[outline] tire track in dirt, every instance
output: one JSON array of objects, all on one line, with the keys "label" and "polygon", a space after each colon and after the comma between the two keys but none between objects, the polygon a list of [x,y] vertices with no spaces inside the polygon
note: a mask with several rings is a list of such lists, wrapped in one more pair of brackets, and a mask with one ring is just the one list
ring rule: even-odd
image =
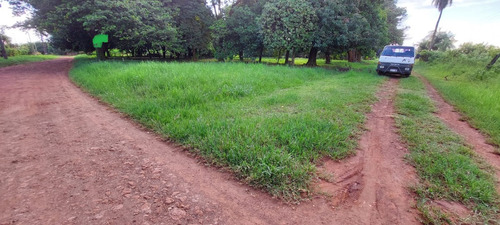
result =
[{"label": "tire track in dirt", "polygon": [[438,110],[436,113],[437,117],[441,119],[448,127],[465,139],[466,142],[471,145],[475,152],[490,165],[491,165],[495,172],[496,178],[496,188],[498,193],[500,193],[500,155],[496,152],[496,148],[492,145],[488,144],[487,138],[479,131],[473,127],[467,122],[463,120],[461,115],[455,110],[453,106],[449,104],[443,99],[439,93],[430,83],[427,79],[420,75],[416,76],[424,82],[428,94],[434,102]]},{"label": "tire track in dirt", "polygon": [[330,160],[325,162],[324,166],[320,169],[320,173],[333,174],[335,178],[334,182],[321,181],[319,185],[320,191],[333,195],[331,203],[333,207],[338,208],[336,215],[346,214],[351,221],[356,221],[357,224],[418,224],[417,215],[413,195],[407,188],[416,182],[414,168],[403,160],[408,151],[400,141],[396,130],[394,118],[394,101],[397,91],[399,79],[392,78],[385,83],[377,94],[379,101],[372,106],[372,111],[368,114],[365,126],[367,130],[361,137],[358,150],[355,156],[339,162],[335,162]]}]

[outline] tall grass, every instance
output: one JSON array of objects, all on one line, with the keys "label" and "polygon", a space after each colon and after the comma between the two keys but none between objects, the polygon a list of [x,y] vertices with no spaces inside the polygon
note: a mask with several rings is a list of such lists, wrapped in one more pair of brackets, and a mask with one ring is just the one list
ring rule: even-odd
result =
[{"label": "tall grass", "polygon": [[0,58],[0,68],[15,65],[33,62],[48,60],[57,58],[59,56],[51,55],[22,55],[20,56],[14,56],[10,57],[6,60],[2,58]]},{"label": "tall grass", "polygon": [[364,118],[364,114],[369,111],[369,105],[375,100],[374,93],[378,85],[384,79],[368,73],[352,72],[342,74],[322,69],[276,67],[257,64],[225,63],[175,63],[141,62],[97,62],[86,60],[78,60],[70,75],[73,80],[94,95],[113,105],[133,118],[169,138],[189,147],[210,162],[231,168],[238,177],[252,185],[262,188],[274,195],[289,200],[297,200],[300,196],[300,192],[307,191],[311,181],[315,176],[315,163],[321,158],[327,156],[335,159],[339,159],[353,153]]},{"label": "tall grass", "polygon": [[396,121],[401,137],[408,144],[410,151],[410,158],[415,166],[421,181],[416,190],[419,197],[418,207],[427,217],[428,222],[435,223],[446,222],[440,213],[430,213],[434,211],[429,209],[430,205],[426,204],[428,199],[434,200],[443,199],[460,202],[477,212],[476,219],[485,222],[492,218],[499,219],[497,215],[499,204],[499,198],[496,192],[494,178],[486,169],[486,165],[477,158],[472,151],[462,139],[443,124],[439,119],[434,116],[435,107],[427,95],[424,84],[415,77],[411,77],[401,81],[396,103],[398,115]]},{"label": "tall grass", "polygon": [[484,69],[491,59],[490,57],[484,56],[483,57],[462,55],[455,56],[451,54],[447,54],[439,59],[432,62],[421,62],[416,65],[416,72],[421,74],[425,77],[436,87],[446,100],[455,106],[465,117],[471,124],[479,129],[485,134],[489,135],[491,143],[500,146],[500,63],[497,62],[491,70],[487,71]]}]

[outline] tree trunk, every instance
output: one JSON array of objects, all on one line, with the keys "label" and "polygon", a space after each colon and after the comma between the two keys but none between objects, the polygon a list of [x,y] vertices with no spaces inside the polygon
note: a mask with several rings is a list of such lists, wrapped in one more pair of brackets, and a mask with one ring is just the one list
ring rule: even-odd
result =
[{"label": "tree trunk", "polygon": [[96,48],[96,53],[98,61],[99,60],[104,60],[105,58],[105,52],[103,48]]},{"label": "tree trunk", "polygon": [[287,65],[289,62],[289,57],[290,51],[288,50],[286,50],[285,57],[285,63],[283,64]]},{"label": "tree trunk", "polygon": [[431,52],[434,45],[435,38],[438,27],[442,14],[443,10],[441,10],[436,24],[435,29],[432,36],[429,46],[429,49]]},{"label": "tree trunk", "polygon": [[492,67],[500,57],[500,54],[497,54],[492,60],[486,67],[487,70],[490,70]]},{"label": "tree trunk", "polygon": [[352,49],[348,51],[348,62],[361,62],[361,55],[359,51],[355,49]]},{"label": "tree trunk", "polygon": [[261,46],[259,53],[259,61],[257,62],[261,63],[262,61],[263,52],[264,48],[262,47]]},{"label": "tree trunk", "polygon": [[5,49],[5,45],[3,40],[0,36],[0,51],[1,55],[4,59],[8,59],[8,57]]},{"label": "tree trunk", "polygon": [[350,50],[348,51],[348,55],[347,59],[348,57],[348,62],[355,62],[356,57],[355,56],[355,50]]},{"label": "tree trunk", "polygon": [[290,65],[293,66],[294,66],[295,62],[295,49],[292,49],[292,59]]},{"label": "tree trunk", "polygon": [[42,45],[43,50],[42,48],[42,50],[44,55],[48,54],[48,47],[46,42],[44,42],[43,34],[41,33],[40,32],[40,37]]},{"label": "tree trunk", "polygon": [[329,48],[327,48],[327,50],[325,52],[325,64],[331,64],[331,53]]},{"label": "tree trunk", "polygon": [[222,6],[221,0],[217,0],[218,4],[218,8],[219,16],[221,19],[222,17],[221,13],[222,14],[221,6],[222,8],[221,4]]},{"label": "tree trunk", "polygon": [[193,49],[192,52],[192,59],[193,61],[197,61],[198,59],[197,53],[196,49]]},{"label": "tree trunk", "polygon": [[214,12],[214,15],[217,20],[218,18],[218,17],[216,5],[216,1],[214,0],[212,0],[212,4]]},{"label": "tree trunk", "polygon": [[162,55],[163,59],[166,59],[166,47],[164,46],[160,47],[162,48]]},{"label": "tree trunk", "polygon": [[317,58],[318,48],[316,47],[312,47],[310,50],[308,61],[306,64],[308,66],[313,67],[317,66]]},{"label": "tree trunk", "polygon": [[107,44],[103,44],[104,54],[105,58],[109,58],[111,57],[110,52],[110,51]]},{"label": "tree trunk", "polygon": [[243,51],[239,51],[239,58],[242,63],[244,60],[244,58]]}]

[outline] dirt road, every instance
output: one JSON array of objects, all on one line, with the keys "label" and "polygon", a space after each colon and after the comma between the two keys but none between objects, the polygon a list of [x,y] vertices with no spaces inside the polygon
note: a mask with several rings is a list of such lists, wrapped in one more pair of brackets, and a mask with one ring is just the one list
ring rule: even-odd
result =
[{"label": "dirt road", "polygon": [[[396,174],[395,181],[397,188],[393,190],[390,184],[380,185],[376,177],[371,177],[376,170],[386,171],[390,167],[386,162],[379,167],[378,161],[387,156],[379,153],[388,145],[360,144],[373,146],[363,157],[372,157],[369,152],[379,152],[372,163],[365,167],[361,161],[362,185],[356,190],[370,201],[369,205],[355,203],[357,198],[342,206],[333,205],[330,197],[319,195],[298,205],[287,205],[278,200],[235,180],[232,175],[204,165],[174,144],[167,143],[82,92],[69,81],[67,74],[71,66],[72,58],[61,58],[56,60],[4,68],[0,69],[0,224],[383,224],[389,221],[396,223],[415,223],[417,215],[407,209],[410,204],[407,196],[403,196],[401,174]],[[390,116],[390,107],[381,107],[377,114]],[[384,138],[383,130],[375,129],[370,135]],[[400,166],[402,159],[399,152],[394,158]],[[364,190],[370,185],[378,188]],[[387,177],[382,182],[392,182]],[[375,125],[379,117],[373,117]]]},{"label": "dirt road", "polygon": [[489,144],[485,136],[481,132],[474,128],[467,122],[463,120],[461,115],[455,110],[453,106],[447,103],[433,86],[429,82],[429,81],[419,74],[418,76],[424,83],[429,95],[436,105],[438,110],[436,114],[444,123],[463,138],[468,144],[472,146],[473,150],[493,168],[496,176],[496,189],[500,194],[500,156],[493,145]]},{"label": "dirt road", "polygon": [[335,178],[334,182],[320,182],[320,189],[332,195],[332,204],[339,209],[335,213],[359,224],[414,224],[418,223],[416,215],[415,204],[413,196],[408,190],[409,186],[416,184],[416,175],[413,167],[402,160],[408,151],[401,142],[396,132],[394,117],[394,100],[396,96],[399,79],[393,78],[384,84],[377,93],[379,101],[372,106],[372,111],[368,114],[365,126],[367,130],[361,137],[358,150],[356,155],[341,162],[327,161],[321,169],[327,173],[333,174]]}]

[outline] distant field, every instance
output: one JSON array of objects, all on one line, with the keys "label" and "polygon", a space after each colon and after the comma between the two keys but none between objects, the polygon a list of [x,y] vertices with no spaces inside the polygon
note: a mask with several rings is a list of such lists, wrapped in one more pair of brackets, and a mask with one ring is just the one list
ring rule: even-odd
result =
[{"label": "distant field", "polygon": [[466,61],[442,63],[418,63],[416,66],[416,72],[420,73],[424,76],[436,87],[446,100],[452,104],[463,113],[468,121],[483,132],[491,137],[491,142],[500,147],[500,65],[499,61],[487,74],[481,71],[490,60],[486,59],[481,61],[467,60]]},{"label": "distant field", "polygon": [[92,94],[113,105],[136,120],[163,135],[191,148],[209,162],[228,167],[240,178],[250,184],[264,189],[276,196],[289,200],[298,199],[301,191],[308,190],[311,180],[316,176],[315,162],[326,156],[336,159],[344,158],[354,152],[365,117],[375,99],[374,94],[379,84],[386,78],[377,76],[375,73],[352,71],[345,73],[317,68],[297,68],[268,66],[260,64],[226,63],[171,63],[149,62],[97,62],[84,59],[78,59],[70,75],[74,81]]},{"label": "distant field", "polygon": [[57,58],[59,56],[51,55],[21,55],[23,56],[18,56],[8,57],[8,59],[6,61],[4,58],[0,58],[0,67],[4,67],[14,65],[40,61],[48,60]]}]

